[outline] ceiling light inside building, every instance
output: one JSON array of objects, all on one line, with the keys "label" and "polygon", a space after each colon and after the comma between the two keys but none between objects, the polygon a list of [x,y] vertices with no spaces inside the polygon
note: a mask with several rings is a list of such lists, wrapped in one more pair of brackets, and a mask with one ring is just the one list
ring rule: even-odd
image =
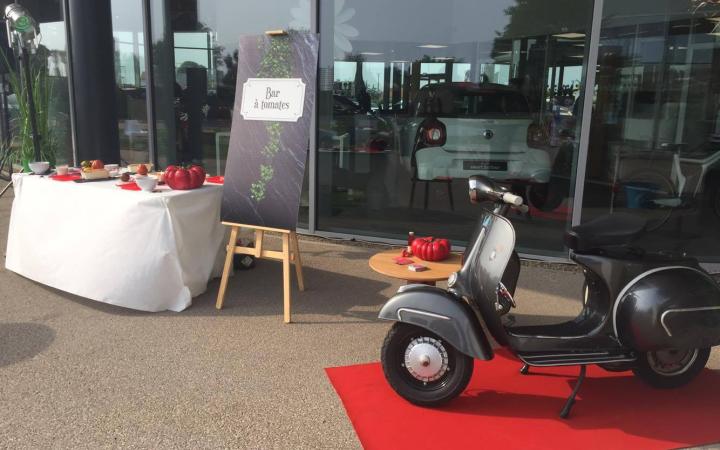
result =
[{"label": "ceiling light inside building", "polygon": [[576,33],[571,32],[567,33],[555,34],[553,36],[558,38],[573,39],[577,39],[584,38],[586,35],[583,33]]}]

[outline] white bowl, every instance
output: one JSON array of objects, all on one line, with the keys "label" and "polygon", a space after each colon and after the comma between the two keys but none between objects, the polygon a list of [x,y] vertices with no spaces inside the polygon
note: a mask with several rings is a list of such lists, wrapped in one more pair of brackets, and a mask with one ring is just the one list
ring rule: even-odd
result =
[{"label": "white bowl", "polygon": [[136,175],[135,180],[136,184],[144,191],[151,192],[156,188],[158,181],[156,177],[150,176],[142,176]]},{"label": "white bowl", "polygon": [[48,171],[48,170],[50,166],[49,162],[45,161],[41,162],[30,162],[29,165],[30,168],[34,174],[43,174]]}]

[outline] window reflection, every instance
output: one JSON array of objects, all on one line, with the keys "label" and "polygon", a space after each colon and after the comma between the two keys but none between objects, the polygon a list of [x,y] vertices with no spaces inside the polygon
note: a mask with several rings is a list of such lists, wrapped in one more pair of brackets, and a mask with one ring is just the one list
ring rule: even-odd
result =
[{"label": "window reflection", "polygon": [[583,219],[588,220],[603,214],[620,211],[647,218],[649,231],[638,244],[646,249],[683,252],[706,258],[720,254],[720,247],[716,231],[720,221],[720,81],[718,67],[720,8],[712,2],[692,2],[688,0],[626,2],[607,0],[604,7],[593,118]]},{"label": "window reflection", "polygon": [[112,0],[111,5],[115,60],[115,75],[118,111],[119,144],[121,160],[126,163],[145,163],[150,162],[146,91],[146,74],[142,8],[142,0]]},{"label": "window reflection", "polygon": [[478,212],[467,201],[466,178],[480,173],[504,182],[532,203],[528,216],[513,218],[518,229],[520,245],[541,253],[562,251],[562,235],[570,213],[574,161],[579,134],[583,69],[592,1],[566,2],[558,0],[473,2],[468,0],[444,2],[439,12],[437,2],[404,0],[399,2],[322,0],[320,4],[321,47],[318,134],[318,229],[398,238],[410,231],[445,235],[459,241],[466,241]]},{"label": "window reflection", "polygon": [[[310,7],[308,1],[286,0],[273,2],[272,7],[252,6],[234,1],[196,0],[184,1],[174,0],[164,2],[154,1],[151,6],[155,23],[153,32],[154,59],[165,64],[162,68],[157,62],[155,70],[158,112],[158,145],[159,159],[165,164],[192,162],[202,164],[210,174],[223,174],[229,141],[235,92],[238,59],[237,48],[240,35],[259,34],[272,29],[309,29]],[[166,66],[170,61],[174,71],[169,73]]]}]

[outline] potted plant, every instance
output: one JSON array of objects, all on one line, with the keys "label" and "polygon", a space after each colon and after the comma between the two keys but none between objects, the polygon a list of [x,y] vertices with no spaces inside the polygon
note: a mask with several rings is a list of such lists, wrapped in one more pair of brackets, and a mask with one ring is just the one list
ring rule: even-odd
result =
[{"label": "potted plant", "polygon": [[[36,54],[31,57],[31,65],[30,70],[37,125],[41,151],[41,160],[49,162],[52,167],[56,165],[56,142],[54,132],[50,123],[50,113],[52,94],[52,84],[49,76],[42,46]],[[27,93],[24,82],[20,74],[7,59],[5,53],[0,52],[2,62],[6,68],[11,89],[16,98],[17,109],[15,113],[11,115],[11,142],[13,162],[21,164],[24,172],[30,172],[28,163],[35,160],[30,121],[30,111]]]}]

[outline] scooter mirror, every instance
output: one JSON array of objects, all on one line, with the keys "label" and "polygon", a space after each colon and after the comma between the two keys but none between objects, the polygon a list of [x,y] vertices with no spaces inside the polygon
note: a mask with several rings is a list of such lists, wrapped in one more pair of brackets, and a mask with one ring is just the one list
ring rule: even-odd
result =
[{"label": "scooter mirror", "polygon": [[502,198],[502,193],[495,190],[495,186],[493,181],[487,178],[479,176],[473,176],[468,179],[470,199],[472,203],[477,203],[490,200],[498,200]]}]

